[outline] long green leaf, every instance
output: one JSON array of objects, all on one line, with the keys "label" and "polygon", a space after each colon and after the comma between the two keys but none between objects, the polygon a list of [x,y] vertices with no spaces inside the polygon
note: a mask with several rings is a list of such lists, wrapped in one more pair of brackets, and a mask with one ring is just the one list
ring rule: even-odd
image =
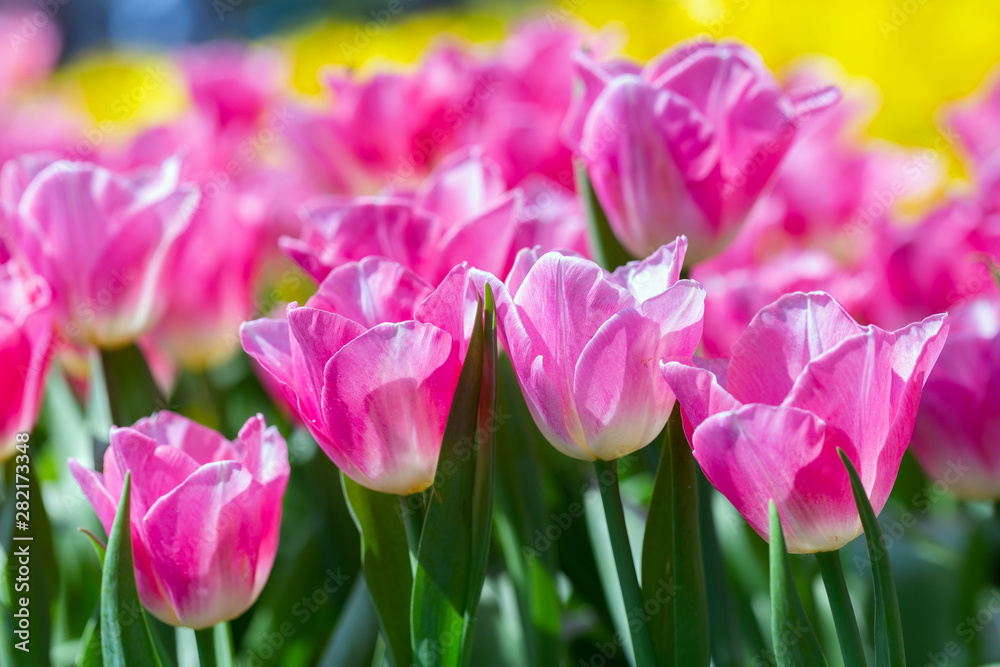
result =
[{"label": "long green leaf", "polygon": [[866,667],[867,663],[851,600],[843,572],[840,550],[827,552],[817,552],[816,556],[827,592],[834,621],[845,665],[860,667]]},{"label": "long green leaf", "polygon": [[[579,517],[566,512],[548,513],[543,493],[543,481],[534,446],[549,446],[542,442],[519,388],[509,359],[504,355],[499,361],[498,377],[499,407],[491,428],[496,432],[497,486],[497,511],[494,523],[498,542],[517,597],[526,662],[533,665],[559,665],[560,644],[559,638],[561,607],[554,576],[557,566],[554,546],[543,535],[553,525],[561,532],[571,527]],[[539,543],[538,536],[543,536],[545,542]]]},{"label": "long green leaf", "polygon": [[401,512],[405,511],[397,496],[370,490],[342,475],[344,490],[352,516],[362,537],[361,550],[367,588],[380,620],[394,665],[408,667],[413,661],[411,646],[409,610],[413,577],[404,520]]},{"label": "long green leaf", "polygon": [[127,472],[125,477],[121,498],[109,538],[104,565],[101,590],[101,616],[100,620],[101,648],[105,667],[127,667],[131,665],[146,665],[158,667],[161,663],[154,646],[153,641],[138,594],[135,577],[130,524],[130,487],[131,473]]},{"label": "long green leaf", "polygon": [[875,600],[875,667],[905,667],[905,656],[900,612],[892,570],[887,550],[882,547],[883,541],[880,527],[857,471],[845,453],[837,449],[849,474],[852,488],[867,543],[872,571]]},{"label": "long green leaf", "polygon": [[771,500],[769,505],[770,521],[770,576],[771,626],[774,652],[778,667],[821,667],[827,664],[816,635],[806,614],[794,582],[777,507]]},{"label": "long green leaf", "polygon": [[[484,359],[483,303],[479,302],[475,326],[452,403],[442,442],[433,492],[426,515],[418,549],[412,599],[411,624],[415,664],[422,666],[451,667],[461,665],[466,658],[484,573],[492,506],[492,448],[490,435],[481,443],[479,427],[484,376],[493,376],[492,362]],[[486,400],[491,405],[495,399],[495,387],[486,391]]]},{"label": "long green leaf", "polygon": [[744,648],[740,621],[718,539],[712,505],[712,494],[716,492],[700,470],[696,470],[698,494],[698,507],[700,531],[702,543],[709,617],[712,658],[716,667],[737,667],[744,663]]},{"label": "long green leaf", "polygon": [[115,426],[128,426],[160,409],[165,407],[166,403],[154,380],[141,350],[135,344],[116,350],[101,350],[102,368],[107,391],[112,420]]},{"label": "long green leaf", "polygon": [[601,206],[587,173],[585,165],[581,162],[576,163],[576,174],[577,190],[582,200],[590,231],[591,251],[596,263],[608,270],[612,270],[627,263],[633,259],[629,253],[622,246],[612,231],[606,214]]},{"label": "long green leaf", "polygon": [[684,435],[678,404],[668,421],[665,440],[651,498],[642,550],[642,589],[645,603],[649,611],[651,631],[659,665],[706,666],[710,664],[709,620],[705,577],[700,533],[697,484],[697,466]]}]

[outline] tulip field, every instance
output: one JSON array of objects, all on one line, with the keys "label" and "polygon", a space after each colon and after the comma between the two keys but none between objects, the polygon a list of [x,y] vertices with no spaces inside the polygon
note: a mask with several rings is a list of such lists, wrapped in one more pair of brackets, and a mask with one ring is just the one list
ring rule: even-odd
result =
[{"label": "tulip field", "polygon": [[383,3],[297,21],[261,20],[269,0],[202,3],[213,30],[156,45],[80,46],[72,0],[0,3],[0,564],[0,666],[325,667],[477,667],[1000,666],[1000,11],[989,1],[572,0],[540,5]]}]

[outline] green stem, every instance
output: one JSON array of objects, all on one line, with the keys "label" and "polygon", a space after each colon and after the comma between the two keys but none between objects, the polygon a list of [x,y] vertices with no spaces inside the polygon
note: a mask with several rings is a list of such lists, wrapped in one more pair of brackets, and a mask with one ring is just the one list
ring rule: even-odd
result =
[{"label": "green stem", "polygon": [[866,663],[865,653],[844,575],[839,550],[815,553],[828,595],[833,616],[845,665],[865,667]]},{"label": "green stem", "polygon": [[595,466],[613,553],[626,610],[626,620],[631,632],[633,648],[637,667],[654,667],[656,663],[652,640],[648,625],[645,621],[633,622],[633,615],[640,620],[644,602],[636,573],[630,544],[627,531],[618,478],[617,461],[596,460]]},{"label": "green stem", "polygon": [[423,502],[422,495],[418,493],[407,496],[399,496],[399,499],[406,536],[412,563],[415,565],[417,553],[422,532],[424,516],[422,506]]},{"label": "green stem", "polygon": [[218,665],[216,658],[215,645],[214,627],[204,629],[195,630],[195,634],[199,659],[199,663],[200,667],[217,667]]}]

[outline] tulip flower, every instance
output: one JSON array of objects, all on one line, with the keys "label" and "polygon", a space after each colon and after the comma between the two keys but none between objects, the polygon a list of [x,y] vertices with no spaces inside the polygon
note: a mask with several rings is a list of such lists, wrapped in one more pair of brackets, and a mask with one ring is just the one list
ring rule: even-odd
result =
[{"label": "tulip flower", "polygon": [[198,196],[195,188],[178,183],[176,162],[167,161],[156,171],[121,175],[94,164],[65,161],[47,161],[35,155],[5,164],[0,180],[0,196],[12,252],[51,286],[59,324],[71,340],[104,348],[115,348],[131,343],[155,324],[163,305],[159,290],[163,269],[175,242],[188,223]]},{"label": "tulip flower", "polygon": [[498,165],[474,149],[453,154],[434,171],[413,196],[385,196],[352,198],[332,197],[307,207],[304,216],[305,227],[301,239],[282,238],[281,246],[317,280],[323,280],[333,267],[374,254],[396,260],[436,285],[457,264],[468,262],[474,267],[499,274],[505,272],[517,229],[521,200],[520,191],[508,191]]},{"label": "tulip flower", "polygon": [[349,478],[373,490],[404,495],[421,491],[433,484],[444,430],[475,319],[477,297],[464,264],[454,268],[437,288],[402,265],[384,258],[372,257],[334,269],[304,306],[289,305],[286,320],[260,319],[243,324],[241,334],[244,350],[281,384],[282,391],[324,451]]},{"label": "tulip flower", "polygon": [[663,428],[675,402],[674,394],[659,376],[657,365],[661,359],[689,360],[697,348],[702,332],[704,289],[694,281],[679,279],[687,241],[681,237],[641,262],[632,262],[609,274],[596,264],[579,256],[557,251],[542,254],[537,250],[521,250],[505,285],[493,276],[477,273],[477,281],[490,281],[496,295],[499,332],[533,418],[548,441],[561,452],[578,459],[613,461],[649,444]]},{"label": "tulip flower", "polygon": [[160,412],[129,427],[111,429],[109,449],[105,452],[103,474],[88,469],[72,458],[69,467],[109,534],[112,528],[126,472],[131,472],[131,530],[137,585],[141,601],[154,616],[171,625],[202,629],[240,616],[256,601],[267,580],[277,550],[283,498],[289,475],[287,445],[275,427],[267,428],[261,414],[249,419],[232,442],[208,428],[172,412]]},{"label": "tulip flower", "polygon": [[1000,396],[1000,306],[996,299],[981,298],[967,304],[952,314],[952,329],[938,362],[929,376],[922,395],[911,447],[918,461],[930,479],[939,482],[962,499],[1000,499]]},{"label": "tulip flower", "polygon": [[52,339],[52,317],[47,286],[25,274],[15,262],[0,263],[0,374],[4,379],[5,390],[0,393],[0,463],[12,456],[18,432],[30,431],[40,410],[46,372],[50,358],[50,346]]},{"label": "tulip flower", "polygon": [[694,456],[707,476],[764,539],[768,539],[768,502],[773,499],[779,508],[789,553],[832,551],[844,546],[862,531],[847,472],[836,450],[842,449],[857,468],[874,510],[879,513],[887,500],[913,428],[922,386],[943,346],[948,330],[948,315],[937,315],[894,332],[857,324],[831,296],[820,292],[787,294],[759,312],[733,348],[730,362],[695,359],[691,365],[667,360],[660,367],[683,410],[684,425]]},{"label": "tulip flower", "polygon": [[802,119],[839,99],[836,89],[824,88],[796,96],[786,95],[755,52],[739,43],[696,40],[673,47],[634,74],[626,67],[605,68],[584,55],[578,56],[585,87],[584,97],[567,120],[568,138],[582,156],[594,188],[618,240],[634,255],[641,258],[680,233],[690,237],[693,262],[712,255],[730,241],[792,144]]}]

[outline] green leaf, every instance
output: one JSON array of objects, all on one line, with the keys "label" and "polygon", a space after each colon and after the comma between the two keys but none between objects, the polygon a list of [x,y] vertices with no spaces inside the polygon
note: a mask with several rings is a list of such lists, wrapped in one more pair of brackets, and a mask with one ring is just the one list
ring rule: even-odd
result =
[{"label": "green leaf", "polygon": [[[383,660],[374,661],[373,656],[375,643],[381,644],[384,658],[387,647],[379,633],[379,619],[363,577],[358,577],[351,589],[340,620],[334,627],[331,637],[318,663],[319,667],[366,667],[370,665],[382,667]],[[409,633],[407,628],[407,655],[409,652]],[[408,613],[403,613],[404,621],[408,622]],[[411,663],[399,663],[404,667],[409,667]]]},{"label": "green leaf", "polygon": [[786,547],[777,507],[772,499],[769,504],[770,522],[770,578],[771,622],[773,646],[778,667],[819,667],[827,664],[816,635],[806,614],[794,582],[790,560]]},{"label": "green leaf", "polygon": [[899,605],[888,552],[883,546],[882,533],[875,514],[856,470],[845,453],[837,449],[847,469],[866,540],[871,564],[875,599],[875,663],[877,667],[895,667],[905,665],[905,655]]},{"label": "green leaf", "polygon": [[816,556],[827,592],[834,621],[845,665],[866,667],[867,663],[858,627],[842,567],[840,550],[825,552],[816,552]]},{"label": "green leaf", "polygon": [[649,622],[659,665],[706,666],[710,664],[709,618],[699,519],[699,504],[697,486],[697,466],[685,437],[678,404],[667,423],[665,440],[654,483],[643,543],[642,558],[642,590],[645,603],[651,612]]},{"label": "green leaf", "polygon": [[577,189],[581,197],[588,223],[590,233],[591,249],[594,260],[597,264],[610,271],[629,262],[633,259],[629,253],[622,246],[612,231],[606,214],[603,209],[593,188],[585,167],[582,161],[577,161],[576,166],[576,173]]},{"label": "green leaf", "polygon": [[107,546],[89,530],[82,528],[78,528],[78,530],[88,537],[93,545],[99,559],[100,564],[103,570],[104,561],[106,554]]},{"label": "green leaf", "polygon": [[101,649],[100,610],[100,604],[98,604],[92,617],[85,629],[80,642],[81,649],[77,659],[77,664],[81,667],[100,667],[104,664]]},{"label": "green leaf", "polygon": [[557,592],[554,573],[557,568],[553,544],[539,551],[536,547],[537,536],[545,533],[554,520],[558,520],[557,528],[568,527],[578,518],[563,511],[558,515],[548,513],[543,492],[543,479],[534,447],[548,445],[542,441],[519,388],[509,359],[504,354],[499,361],[498,377],[499,408],[491,426],[496,435],[497,479],[497,510],[494,523],[499,546],[516,594],[523,638],[526,663],[534,665],[559,665],[561,603]]},{"label": "green leaf", "polygon": [[697,468],[698,507],[700,531],[702,543],[709,617],[712,657],[715,667],[737,667],[744,663],[744,647],[739,615],[718,539],[712,505],[712,494],[716,492],[702,472]]},{"label": "green leaf", "polygon": [[362,538],[361,551],[367,587],[382,626],[394,664],[400,667],[408,667],[413,661],[411,646],[409,610],[413,578],[403,513],[411,510],[400,503],[399,497],[370,490],[342,475],[344,490],[352,516]]},{"label": "green leaf", "polygon": [[125,477],[121,498],[109,538],[102,576],[100,615],[101,648],[105,667],[127,667],[131,665],[148,665],[156,667],[162,664],[154,646],[153,641],[138,594],[135,577],[130,524],[130,485],[131,473],[127,472]]},{"label": "green leaf", "polygon": [[135,344],[115,350],[101,350],[101,362],[113,424],[119,426],[128,426],[160,409],[164,408],[166,403],[153,378],[142,352]]},{"label": "green leaf", "polygon": [[484,335],[482,301],[477,309],[476,326],[472,335],[446,425],[433,491],[427,511],[418,549],[412,599],[411,622],[415,663],[421,666],[451,667],[463,664],[468,658],[475,615],[484,578],[491,530],[493,471],[492,433],[479,427],[484,412],[495,405],[495,319],[491,293],[486,291],[488,336]]}]

